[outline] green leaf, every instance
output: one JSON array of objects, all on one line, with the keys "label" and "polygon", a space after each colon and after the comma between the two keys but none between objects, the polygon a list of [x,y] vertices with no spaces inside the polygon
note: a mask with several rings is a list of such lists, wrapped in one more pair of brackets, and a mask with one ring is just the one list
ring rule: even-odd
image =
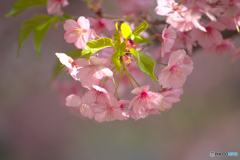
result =
[{"label": "green leaf", "polygon": [[123,23],[121,24],[121,28],[122,34],[123,36],[126,40],[130,38],[130,36],[132,33],[130,26],[125,23]]},{"label": "green leaf", "polygon": [[145,31],[148,27],[148,25],[146,21],[143,21],[133,32],[133,33],[134,36],[138,36],[141,32]]},{"label": "green leaf", "polygon": [[119,55],[122,56],[126,53],[126,43],[124,42],[120,44],[122,45],[119,46],[119,53],[120,51]]},{"label": "green leaf", "polygon": [[32,18],[24,22],[23,23],[19,31],[19,35],[18,39],[19,43],[18,52],[18,57],[19,55],[19,54],[21,47],[23,43],[30,33],[34,31],[36,28],[37,27],[44,22],[52,18],[50,17],[52,16],[44,15],[34,15]]},{"label": "green leaf", "polygon": [[69,19],[73,19],[73,16],[72,16],[68,14],[65,14],[60,17],[58,18],[63,22],[64,22]]},{"label": "green leaf", "polygon": [[46,6],[47,2],[47,0],[20,0],[16,2],[12,7],[11,11],[7,14],[6,13],[5,17],[13,17],[20,13],[26,9],[30,7],[41,6]]},{"label": "green leaf", "polygon": [[118,51],[114,52],[111,56],[111,59],[112,63],[116,65],[117,69],[119,72],[120,74],[121,67],[121,63],[119,59],[119,52]]},{"label": "green leaf", "polygon": [[138,58],[138,54],[136,50],[132,48],[130,48],[130,53],[136,57],[137,58]]},{"label": "green leaf", "polygon": [[[59,74],[63,72],[64,67],[60,61],[59,62],[59,58],[54,68],[53,73],[53,77],[55,77],[59,75]],[[66,54],[74,59],[79,58],[81,54],[81,51],[77,49],[73,50],[69,52],[66,53]],[[85,58],[84,56],[83,58]]]},{"label": "green leaf", "polygon": [[114,25],[116,26],[116,30],[113,36],[114,38],[114,45],[115,51],[117,47],[118,48],[121,42],[120,37],[120,35],[118,27],[118,22]]},{"label": "green leaf", "polygon": [[53,17],[47,21],[43,24],[39,26],[36,27],[34,31],[34,43],[35,49],[39,56],[41,56],[41,47],[42,41],[45,35],[49,28],[52,24],[54,22],[58,20],[58,18],[57,17]]},{"label": "green leaf", "polygon": [[82,55],[88,54],[92,54],[91,55],[96,52],[102,49],[109,47],[111,47],[112,43],[113,43],[111,39],[109,38],[103,38],[93,41],[91,41],[87,42],[86,46],[82,51]]},{"label": "green leaf", "polygon": [[155,64],[156,64],[155,60],[151,57],[146,54],[141,52],[137,52],[138,58],[138,63],[141,70],[152,78],[153,80],[158,81],[154,73]]},{"label": "green leaf", "polygon": [[142,37],[138,35],[139,36],[134,36],[133,40],[136,44],[143,43],[152,43],[152,41],[149,41],[149,40]]}]

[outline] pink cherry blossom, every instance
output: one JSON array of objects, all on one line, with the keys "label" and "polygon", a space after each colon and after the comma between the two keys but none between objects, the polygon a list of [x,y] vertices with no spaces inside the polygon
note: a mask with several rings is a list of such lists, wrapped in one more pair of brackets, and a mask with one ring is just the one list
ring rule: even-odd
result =
[{"label": "pink cherry blossom", "polygon": [[120,103],[120,107],[123,112],[123,114],[125,118],[126,121],[130,116],[130,109],[129,111],[127,106],[129,105],[130,101],[128,100],[120,100],[119,103]]},{"label": "pink cherry blossom", "polygon": [[64,35],[64,39],[65,39],[67,43],[74,43],[75,46],[79,49],[84,49],[86,45],[87,42],[90,41],[94,40],[96,36],[96,34],[94,30],[90,29],[90,25],[89,20],[82,16],[78,18],[77,22],[71,19],[66,20],[63,27],[66,31]]},{"label": "pink cherry blossom", "polygon": [[226,29],[231,30],[236,30],[236,26],[235,19],[221,16],[219,16],[218,19],[218,21],[225,25],[226,27]]},{"label": "pink cherry blossom", "polygon": [[76,75],[78,72],[77,70],[80,68],[82,68],[76,64],[76,60],[75,62],[71,57],[68,56],[64,53],[55,53],[55,54],[59,59],[62,64],[66,66],[70,73],[72,77],[76,80],[78,80],[76,76]]},{"label": "pink cherry blossom", "polygon": [[186,48],[189,54],[192,54],[193,45],[194,46],[198,45],[193,41],[191,36],[188,33],[190,32],[177,32],[177,38],[176,38],[174,46],[177,47],[182,48]]},{"label": "pink cherry blossom", "polygon": [[163,98],[160,94],[154,92],[148,91],[150,86],[148,85],[145,86],[136,88],[131,91],[132,94],[135,94],[138,95],[134,97],[131,101],[129,105],[129,107],[130,109],[133,105],[133,110],[135,119],[144,118],[148,115],[149,115],[149,110],[156,109],[158,109],[162,101],[162,97]]},{"label": "pink cherry blossom", "polygon": [[95,77],[95,78],[100,80],[101,79],[104,77],[107,77],[112,78],[113,74],[113,73],[110,69],[103,65],[104,64],[107,62],[107,59],[103,58],[99,58],[94,56],[92,56],[89,60],[85,58],[81,58],[77,60],[76,59],[76,63],[81,67],[81,70],[77,73],[77,77],[80,79],[88,77]]},{"label": "pink cherry blossom", "polygon": [[232,42],[231,43],[230,39],[226,39],[222,41],[221,44],[217,45],[218,44],[215,44],[209,48],[207,48],[204,50],[208,53],[210,53],[215,52],[221,56],[225,55],[228,51],[229,51],[233,53],[237,50],[236,49]]},{"label": "pink cherry blossom", "polygon": [[199,44],[200,45],[204,48],[208,48],[212,46],[213,44],[217,44],[217,45],[221,44],[223,39],[221,33],[220,34],[219,30],[222,31],[226,28],[222,23],[218,22],[209,22],[208,24],[204,25],[206,28],[206,30],[207,32],[200,31],[202,30],[195,29],[191,31],[191,35],[193,39],[193,40],[197,40]]},{"label": "pink cherry blossom", "polygon": [[47,3],[47,8],[48,14],[54,14],[58,13],[62,14],[61,11],[62,13],[61,9],[61,6],[64,7],[68,5],[69,5],[68,0],[48,0]]},{"label": "pink cherry blossom", "polygon": [[82,102],[88,105],[94,104],[94,103],[106,105],[107,104],[111,105],[115,104],[113,105],[118,105],[118,103],[120,107],[120,104],[119,103],[112,93],[109,92],[104,88],[97,85],[92,85],[92,86],[91,90],[84,94],[84,96],[82,98]]},{"label": "pink cherry blossom", "polygon": [[162,35],[161,50],[161,54],[163,58],[165,54],[165,53],[170,52],[171,47],[172,48],[177,35],[176,36],[176,32],[175,29],[171,26],[167,27],[169,28],[165,27],[163,30]]},{"label": "pink cherry blossom", "polygon": [[185,54],[187,53],[183,50],[179,50],[174,52],[170,55],[168,66],[165,67],[160,74],[158,78],[160,86],[161,84],[163,88],[171,87],[173,88],[177,88],[182,87],[186,80],[186,76],[190,74],[192,72],[193,68],[193,63],[190,57]]},{"label": "pink cherry blossom", "polygon": [[167,16],[175,12],[176,12],[181,15],[182,12],[185,11],[186,11],[186,7],[182,5],[180,5],[173,0],[157,0],[157,2],[158,6],[156,7],[154,11],[156,12],[156,14],[164,16]]},{"label": "pink cherry blossom", "polygon": [[178,15],[170,16],[169,15],[166,21],[168,23],[176,29],[177,31],[186,32],[191,30],[195,27],[201,29],[199,30],[205,31],[205,28],[201,25],[200,25],[199,21],[201,17],[201,16],[200,12],[199,14],[193,14],[189,11],[184,14],[186,16],[184,17]]},{"label": "pink cherry blossom", "polygon": [[171,88],[169,89],[165,89],[159,93],[163,96],[163,99],[159,109],[162,111],[166,111],[164,110],[169,109],[172,107],[172,103],[175,103],[180,101],[180,98],[179,98],[182,93],[183,95],[183,91],[182,88],[177,88],[175,89]]},{"label": "pink cherry blossom", "polygon": [[101,18],[97,17],[97,19],[89,18],[89,20],[92,27],[93,24],[94,28],[93,28],[96,33],[99,34],[102,32],[103,32],[104,28],[105,28],[109,31],[113,30],[115,27],[115,25],[112,20],[104,18]]},{"label": "pink cherry blossom", "polygon": [[98,104],[94,106],[97,108],[98,108],[99,112],[98,110],[96,114],[95,115],[95,120],[99,122],[110,121],[117,120],[115,119],[122,120],[127,120],[129,116],[128,114],[123,111],[125,110],[122,110],[120,103],[114,103],[110,105],[111,104],[106,103],[105,105]]},{"label": "pink cherry blossom", "polygon": [[223,12],[222,16],[230,18],[236,17],[235,16],[240,13],[239,8],[240,10],[240,1],[238,0],[221,0],[221,1],[223,5],[222,7],[224,8],[224,12]]},{"label": "pink cherry blossom", "polygon": [[73,107],[77,107],[82,115],[91,119],[93,118],[95,114],[94,109],[91,105],[87,105],[82,102],[81,97],[80,97],[76,95],[73,94],[69,95],[66,99],[66,106]]}]

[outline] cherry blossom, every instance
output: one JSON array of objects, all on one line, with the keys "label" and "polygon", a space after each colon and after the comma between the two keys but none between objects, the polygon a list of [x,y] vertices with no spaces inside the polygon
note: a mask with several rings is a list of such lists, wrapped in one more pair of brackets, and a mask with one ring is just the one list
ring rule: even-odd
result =
[{"label": "cherry blossom", "polygon": [[110,121],[117,120],[115,119],[120,120],[127,120],[129,116],[122,110],[120,103],[111,104],[111,105],[107,103],[108,104],[102,105],[98,104],[94,106],[100,110],[101,111],[98,111],[95,115],[95,120],[99,122]]},{"label": "cherry blossom", "polygon": [[166,16],[171,14],[175,12],[177,12],[180,16],[182,13],[182,12],[186,11],[187,8],[185,6],[181,5],[180,5],[173,0],[157,0],[157,2],[158,6],[156,7],[154,11],[159,15]]},{"label": "cherry blossom", "polygon": [[179,98],[182,93],[183,95],[183,90],[182,88],[178,88],[172,89],[174,88],[166,89],[164,88],[160,93],[163,97],[162,102],[159,108],[159,110],[164,111],[167,109],[170,109],[172,107],[172,103],[175,103],[180,101],[180,98]]},{"label": "cherry blossom", "polygon": [[222,23],[218,22],[209,22],[208,24],[204,25],[206,28],[206,30],[207,32],[200,31],[202,30],[195,29],[191,31],[191,35],[193,40],[197,40],[199,44],[200,45],[204,48],[208,48],[212,46],[213,44],[217,44],[217,45],[221,44],[221,43],[223,39],[221,33],[220,34],[219,30],[222,31],[226,28]]},{"label": "cherry blossom", "polygon": [[64,39],[65,39],[67,43],[74,43],[75,46],[79,49],[84,49],[85,47],[87,42],[95,39],[96,35],[95,31],[91,29],[90,30],[90,25],[89,20],[82,16],[78,18],[77,22],[71,19],[66,20],[65,25],[64,23],[64,28],[66,31],[64,35]]},{"label": "cherry blossom", "polygon": [[151,86],[147,85],[146,86],[134,88],[131,92],[132,94],[136,94],[137,96],[134,97],[131,101],[129,105],[129,109],[130,108],[133,106],[134,117],[135,115],[136,119],[143,118],[145,118],[149,113],[148,111],[152,109],[158,109],[162,101],[162,97],[163,98],[160,94],[154,92],[148,91],[150,87]]},{"label": "cherry blossom", "polygon": [[[182,48],[186,48],[189,54],[193,54],[192,53],[193,46],[197,46],[197,44],[193,41],[191,35],[190,37],[189,32],[177,32],[177,38],[176,38],[174,46],[176,46]],[[186,47],[183,47],[184,46]]]},{"label": "cherry blossom", "polygon": [[221,44],[215,44],[209,48],[207,48],[205,49],[206,53],[211,53],[215,52],[221,56],[225,55],[228,51],[232,52],[233,54],[236,50],[236,49],[232,42],[231,43],[230,39],[226,39],[222,41]]},{"label": "cherry blossom", "polygon": [[171,48],[172,48],[177,35],[176,36],[176,32],[174,28],[170,26],[167,28],[166,26],[163,30],[162,35],[161,50],[161,54],[163,58],[165,54],[165,53],[169,52]]},{"label": "cherry blossom", "polygon": [[81,70],[77,73],[77,77],[80,79],[88,77],[94,77],[99,80],[106,76],[112,79],[113,73],[110,69],[103,65],[104,64],[107,62],[107,59],[103,58],[100,58],[93,56],[88,60],[87,58],[82,58],[78,59],[78,63],[81,68]]},{"label": "cherry blossom", "polygon": [[111,105],[115,104],[113,105],[118,105],[118,103],[120,107],[120,103],[117,100],[112,93],[109,92],[104,88],[97,85],[92,85],[92,86],[91,90],[84,94],[84,96],[82,98],[82,102],[88,105],[94,104],[94,103],[106,105],[107,104]]},{"label": "cherry blossom", "polygon": [[89,18],[88,18],[92,27],[93,24],[94,28],[93,28],[96,33],[99,34],[102,32],[103,32],[104,28],[105,28],[109,31],[113,30],[115,27],[115,25],[112,20],[104,18],[101,18],[101,20],[98,16],[97,19]]},{"label": "cherry blossom", "polygon": [[69,5],[68,0],[48,0],[47,3],[47,8],[48,14],[54,14],[59,13],[60,15],[63,14],[61,10],[61,6],[64,7],[68,5]]},{"label": "cherry blossom", "polygon": [[94,107],[93,107],[90,105],[84,104],[81,99],[82,98],[76,95],[72,94],[70,95],[66,98],[66,106],[73,107],[77,107],[83,116],[88,117],[90,119],[92,119],[94,117],[95,113],[94,111]]},{"label": "cherry blossom", "polygon": [[159,84],[162,85],[163,88],[171,87],[173,88],[177,88],[182,87],[186,80],[186,76],[190,74],[192,72],[193,68],[193,63],[190,57],[185,54],[187,53],[183,50],[179,50],[172,53],[169,58],[168,66],[165,67],[159,75],[158,80],[159,80]]},{"label": "cherry blossom", "polygon": [[75,80],[79,80],[76,76],[76,74],[79,72],[77,71],[80,67],[81,68],[76,62],[76,61],[72,59],[72,58],[68,56],[64,53],[55,53],[55,54],[59,59],[62,64],[66,66],[69,71],[71,75]]}]

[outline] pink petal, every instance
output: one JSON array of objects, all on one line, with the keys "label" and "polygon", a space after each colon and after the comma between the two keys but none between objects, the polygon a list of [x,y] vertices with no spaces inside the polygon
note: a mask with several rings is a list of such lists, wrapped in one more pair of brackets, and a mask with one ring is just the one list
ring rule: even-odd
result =
[{"label": "pink petal", "polygon": [[64,53],[55,53],[55,54],[59,59],[62,64],[69,68],[72,68],[72,63],[74,60],[70,57],[68,56]]},{"label": "pink petal", "polygon": [[84,49],[86,45],[86,43],[81,35],[74,43],[74,44],[76,47],[76,48],[80,49]]},{"label": "pink petal", "polygon": [[91,26],[98,24],[98,20],[97,20],[93,18],[88,18],[89,21]]},{"label": "pink petal", "polygon": [[150,86],[151,85],[144,85],[146,86],[138,87],[136,88],[131,91],[132,94],[138,94],[138,95],[142,93],[143,92],[147,92],[149,90]]},{"label": "pink petal", "polygon": [[105,58],[97,58],[99,57],[92,56],[90,59],[91,66],[92,65],[102,65],[106,63],[107,61],[107,59]]},{"label": "pink petal", "polygon": [[113,78],[113,72],[108,68],[104,66],[99,66],[98,68],[99,70],[94,73],[93,76],[97,78],[98,79],[103,79],[101,78],[105,77]]},{"label": "pink petal", "polygon": [[70,29],[74,29],[78,28],[77,22],[71,19],[67,19],[69,20],[66,20],[63,26],[66,31]]},{"label": "pink petal", "polygon": [[182,87],[186,80],[186,75],[184,74],[170,74],[169,79],[171,88],[172,87],[173,88],[177,88]]},{"label": "pink petal", "polygon": [[89,20],[82,16],[78,18],[77,22],[80,27],[85,30],[89,30],[90,26]]},{"label": "pink petal", "polygon": [[[99,85],[100,83],[100,81],[96,78],[92,76],[88,76],[90,75],[83,77],[81,77],[80,81],[83,87],[88,88],[86,89],[91,89],[93,85]],[[76,77],[79,78],[79,76]]]},{"label": "pink petal", "polygon": [[191,74],[192,70],[193,70],[193,66],[187,65],[181,64],[183,65],[179,65],[180,72],[181,72],[187,76],[187,75]]},{"label": "pink petal", "polygon": [[70,30],[72,29],[68,30],[67,30],[64,35],[64,39],[65,39],[67,43],[74,43],[78,37],[78,35],[73,31],[75,30]]},{"label": "pink petal", "polygon": [[212,31],[212,36],[213,38],[212,39],[214,43],[219,45],[220,44],[221,44],[223,39],[221,34],[218,30],[214,29]]},{"label": "pink petal", "polygon": [[104,18],[102,18],[101,21],[105,26],[107,29],[108,30],[110,31],[114,29],[115,27],[115,25],[112,20]]},{"label": "pink petal", "polygon": [[70,95],[66,98],[66,106],[73,107],[80,107],[82,103],[81,100],[81,98],[79,96],[72,94]]},{"label": "pink petal", "polygon": [[69,4],[68,0],[61,0],[62,6],[63,7],[68,6],[66,5],[70,5]]},{"label": "pink petal", "polygon": [[214,28],[218,30],[222,31],[226,29],[226,26],[220,22],[210,22],[206,25],[212,28]]},{"label": "pink petal", "polygon": [[96,113],[95,116],[95,120],[99,122],[103,122],[107,120],[108,116],[108,111],[106,111],[108,110],[104,111],[100,113]]},{"label": "pink petal", "polygon": [[91,90],[87,92],[87,94],[86,92],[82,98],[82,102],[85,104],[90,105],[95,103],[96,101],[96,93],[98,93],[94,90]]},{"label": "pink petal", "polygon": [[60,9],[61,11],[61,4],[58,2],[53,1],[49,0],[47,3],[47,8],[48,14],[54,14],[58,12]]},{"label": "pink petal", "polygon": [[172,66],[178,63],[181,63],[184,59],[186,55],[186,51],[182,49],[183,50],[179,50],[172,52],[172,53],[169,58],[169,61],[168,66]]},{"label": "pink petal", "polygon": [[78,65],[80,67],[84,67],[89,66],[89,62],[87,58],[80,58],[75,60],[76,65]]},{"label": "pink petal", "polygon": [[168,88],[170,85],[171,87],[170,83],[169,78],[171,74],[172,73],[167,71],[165,72],[161,72],[158,77],[159,84],[162,85],[163,88]]},{"label": "pink petal", "polygon": [[93,118],[95,114],[94,109],[91,105],[82,104],[81,108],[80,106],[80,111],[82,115],[89,118],[90,119],[92,119]]}]

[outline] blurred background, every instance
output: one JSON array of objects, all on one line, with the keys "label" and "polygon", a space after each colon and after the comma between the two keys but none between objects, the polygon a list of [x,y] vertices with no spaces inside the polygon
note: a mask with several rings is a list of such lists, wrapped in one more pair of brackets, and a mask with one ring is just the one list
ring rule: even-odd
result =
[{"label": "blurred background", "polygon": [[[67,44],[63,38],[64,31],[61,26],[55,31],[52,27],[44,39],[42,46],[42,56],[40,62],[33,46],[33,36],[28,37],[22,47],[19,60],[17,56],[18,40],[18,31],[23,21],[38,13],[46,14],[46,8],[42,7],[31,8],[23,12],[14,18],[5,18],[4,15],[9,12],[12,6],[17,0],[10,0],[6,1],[0,0],[0,20],[1,18],[0,33],[1,41],[0,78],[0,160],[93,160],[97,159],[110,160],[120,160],[124,159],[135,160],[182,160],[206,160],[215,159],[219,160],[238,159],[240,157],[210,157],[210,151],[223,152],[240,152],[240,59],[230,65],[231,53],[222,57],[216,54],[207,55],[200,49],[196,51],[192,57],[194,64],[194,70],[188,77],[183,89],[184,93],[181,97],[181,101],[173,105],[171,109],[157,116],[153,115],[138,121],[131,119],[124,121],[118,121],[99,123],[83,117],[78,113],[64,106],[64,97],[71,93],[62,96],[49,83],[55,64],[58,60],[54,52],[64,52],[69,49],[74,48],[72,44]],[[63,10],[74,15],[95,16],[86,7],[86,3],[76,0],[69,0],[70,5]],[[111,1],[104,1],[106,12],[110,13],[116,10],[116,3],[110,4]],[[236,34],[233,38],[236,46],[240,46],[240,38]],[[154,0],[151,7],[152,11],[157,4]]]}]

